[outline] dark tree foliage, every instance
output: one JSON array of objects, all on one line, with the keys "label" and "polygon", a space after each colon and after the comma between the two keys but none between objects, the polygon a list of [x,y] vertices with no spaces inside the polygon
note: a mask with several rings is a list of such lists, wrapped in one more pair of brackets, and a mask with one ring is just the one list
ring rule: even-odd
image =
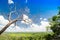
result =
[{"label": "dark tree foliage", "polygon": [[46,38],[46,40],[60,40],[60,9],[58,15],[52,17],[50,24],[51,26],[51,30],[52,30],[54,34],[52,35],[49,34],[45,36]]}]

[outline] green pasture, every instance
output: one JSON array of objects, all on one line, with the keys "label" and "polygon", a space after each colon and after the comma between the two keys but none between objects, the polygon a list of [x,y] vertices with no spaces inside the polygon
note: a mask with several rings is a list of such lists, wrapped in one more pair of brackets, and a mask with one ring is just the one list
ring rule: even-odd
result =
[{"label": "green pasture", "polygon": [[50,34],[54,34],[51,32],[41,32],[31,33],[33,32],[29,33],[25,32],[27,33],[22,33],[16,32],[18,33],[4,33],[1,35],[0,36],[0,40],[45,40],[45,35]]}]

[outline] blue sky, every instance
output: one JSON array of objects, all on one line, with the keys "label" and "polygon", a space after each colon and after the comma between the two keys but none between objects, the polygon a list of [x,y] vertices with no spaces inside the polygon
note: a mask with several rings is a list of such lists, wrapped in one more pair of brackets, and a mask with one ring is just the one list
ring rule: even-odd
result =
[{"label": "blue sky", "polygon": [[[28,16],[33,20],[34,20],[35,23],[38,23],[40,21],[36,21],[40,19],[40,17],[49,19],[50,18],[54,15],[56,15],[58,12],[58,6],[60,5],[59,2],[60,4],[59,0],[28,0],[26,4],[26,1],[24,0],[13,0],[15,4],[14,4],[12,4],[12,7],[15,5],[16,5],[16,9],[19,10],[21,8],[25,8],[26,6],[30,9],[30,13],[28,13],[32,15]],[[0,14],[1,14],[6,16],[10,11],[9,7],[11,6],[11,5],[8,4],[8,0],[0,0],[0,12],[3,12],[1,13]],[[14,15],[13,17],[15,17]]]},{"label": "blue sky", "polygon": [[[32,15],[36,15],[37,16],[37,15],[42,17],[43,16],[44,17],[48,16],[48,18],[51,17],[52,15],[54,15],[58,13],[56,11],[58,10],[58,6],[60,5],[59,3],[59,0],[28,0],[27,4],[25,3],[25,0],[13,0],[16,3],[17,10],[22,7],[24,8],[26,6],[30,9],[30,12]],[[9,4],[8,4],[8,0],[0,0],[0,13],[2,11],[2,12],[9,12]],[[49,11],[52,11],[52,13],[49,13]],[[56,12],[56,13],[55,12]],[[53,13],[53,14],[52,14]]]},{"label": "blue sky", "polygon": [[[27,4],[26,2],[25,4],[25,0],[13,0],[16,4],[17,10],[20,10],[18,9],[23,8],[27,6],[30,10],[31,17],[36,16],[36,18],[43,17],[48,18],[52,17],[52,16],[57,14],[58,10],[58,6],[60,5],[59,2],[60,4],[59,0],[28,0]],[[0,12],[4,12],[6,13],[4,14],[9,13],[9,7],[8,0],[0,0]]]},{"label": "blue sky", "polygon": [[[12,3],[12,4],[10,4],[8,3],[8,0],[0,0],[0,15],[3,15],[4,17],[0,16],[0,19],[2,17],[1,21],[3,19],[5,20],[6,19],[7,20],[7,15],[9,14],[10,11],[14,10],[14,6],[16,6],[16,9],[17,11],[20,10],[22,7],[23,9],[25,8],[28,7],[28,8],[31,11],[28,13],[29,18],[31,18],[34,23],[33,23],[34,26],[38,26],[37,30],[39,28],[39,26],[43,28],[44,27],[44,24],[43,23],[46,23],[47,26],[48,22],[39,19],[44,19],[45,20],[50,18],[55,15],[58,14],[58,6],[60,6],[60,0],[12,0],[14,2],[14,4]],[[21,27],[25,26],[25,27],[30,25],[21,24],[21,23],[17,22],[18,25]],[[15,18],[16,17],[16,15],[12,15],[13,18]],[[12,10],[9,9],[12,7]],[[41,26],[40,23],[42,23]],[[4,23],[5,21],[3,22]],[[39,24],[39,25],[36,25]],[[35,28],[36,29],[36,27]],[[4,19],[5,18],[5,19]],[[36,23],[36,24],[35,24]],[[31,30],[31,29],[30,30]]]}]

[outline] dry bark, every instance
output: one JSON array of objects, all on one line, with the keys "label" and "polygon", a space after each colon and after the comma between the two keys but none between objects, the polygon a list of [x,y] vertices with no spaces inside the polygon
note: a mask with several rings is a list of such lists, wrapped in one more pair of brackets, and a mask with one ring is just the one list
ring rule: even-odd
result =
[{"label": "dry bark", "polygon": [[10,22],[0,31],[0,36],[9,26],[19,20],[17,19],[14,20]]}]

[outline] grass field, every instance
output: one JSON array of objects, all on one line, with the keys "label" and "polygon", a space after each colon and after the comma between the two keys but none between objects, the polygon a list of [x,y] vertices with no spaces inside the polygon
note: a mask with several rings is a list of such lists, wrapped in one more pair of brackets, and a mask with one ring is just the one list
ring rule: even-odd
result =
[{"label": "grass field", "polygon": [[48,34],[54,34],[51,32],[43,32],[31,33],[26,33],[28,32],[24,33],[20,33],[18,32],[16,33],[4,33],[1,35],[0,36],[0,40],[45,40],[45,37],[44,36]]}]

